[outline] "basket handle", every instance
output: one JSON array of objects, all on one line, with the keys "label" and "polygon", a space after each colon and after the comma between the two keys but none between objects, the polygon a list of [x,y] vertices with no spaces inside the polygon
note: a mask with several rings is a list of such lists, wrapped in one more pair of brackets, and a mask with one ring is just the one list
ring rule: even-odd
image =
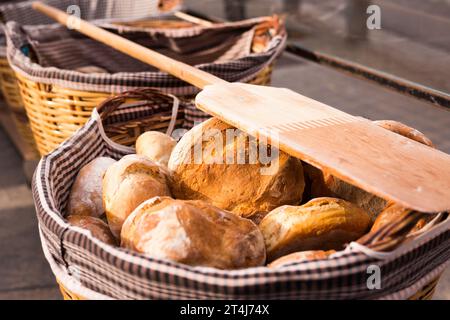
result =
[{"label": "basket handle", "polygon": [[147,100],[151,100],[156,96],[164,98],[168,98],[168,96],[164,94],[157,90],[148,88],[142,88],[123,92],[120,94],[109,98],[100,103],[100,105],[96,108],[103,122],[107,118],[122,105],[129,99],[139,100],[143,101]]}]

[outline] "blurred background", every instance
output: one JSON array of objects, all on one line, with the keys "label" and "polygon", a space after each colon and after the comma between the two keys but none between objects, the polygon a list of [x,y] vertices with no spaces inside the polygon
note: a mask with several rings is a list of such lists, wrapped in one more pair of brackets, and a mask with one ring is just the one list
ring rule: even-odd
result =
[{"label": "blurred background", "polygon": [[[400,121],[421,131],[433,141],[438,149],[450,154],[450,79],[450,0],[243,0],[185,0],[185,9],[205,18],[220,20],[237,20],[264,15],[278,14],[285,18],[289,37],[288,47],[274,70],[272,85],[290,88],[300,93],[352,114],[375,120],[389,119]],[[4,130],[0,128],[0,299],[28,298],[33,299],[59,299],[60,295],[48,265],[43,256],[38,235],[33,203],[28,183],[34,168],[32,163],[24,167],[20,157]],[[448,267],[435,292],[435,299],[450,299],[450,271]],[[379,19],[368,26],[368,19],[373,15],[366,10],[371,4],[380,9]]]}]

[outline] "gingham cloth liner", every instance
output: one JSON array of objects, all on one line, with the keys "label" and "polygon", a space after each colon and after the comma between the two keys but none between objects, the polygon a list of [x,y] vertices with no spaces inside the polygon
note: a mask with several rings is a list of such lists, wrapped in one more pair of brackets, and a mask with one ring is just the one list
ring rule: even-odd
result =
[{"label": "gingham cloth liner", "polygon": [[[168,261],[150,258],[119,248],[111,247],[92,237],[89,232],[68,225],[62,217],[71,185],[78,169],[97,156],[104,155],[118,158],[133,151],[131,148],[119,146],[105,137],[98,113],[94,111],[91,120],[73,136],[52,153],[41,160],[33,180],[33,193],[42,237],[49,261],[57,277],[86,298],[157,299],[303,299],[406,298],[417,291],[441,271],[450,258],[450,220],[436,226],[413,241],[405,244],[381,258],[377,255],[371,256],[369,248],[361,249],[360,245],[352,244],[346,250],[336,253],[329,260],[295,263],[281,269],[270,269],[264,267],[227,271],[201,267],[192,267]],[[367,290],[366,283],[368,275],[366,271],[369,264],[378,264],[381,268],[382,290]],[[131,107],[123,106],[119,111],[121,120],[126,115],[132,120],[142,116],[143,107]],[[76,271],[76,280],[72,275]],[[111,114],[112,120],[117,115]]]},{"label": "gingham cloth liner", "polygon": [[[88,20],[114,20],[131,19],[135,20],[153,16],[167,14],[160,11],[158,7],[159,0],[43,0],[45,3],[65,11],[71,5],[78,5],[80,8],[81,18]],[[19,2],[0,5],[0,17],[2,22],[15,21],[21,24],[31,25],[50,24],[55,22],[43,14],[36,11],[31,8],[32,1],[22,1]],[[0,27],[0,57],[6,57],[6,40],[3,31],[3,24]],[[173,8],[175,10],[180,8]]]},{"label": "gingham cloth liner", "polygon": [[[199,90],[172,76],[162,72],[120,72],[112,74],[86,74],[70,70],[65,70],[52,67],[44,67],[32,62],[29,58],[24,55],[20,49],[27,41],[26,36],[21,32],[18,24],[10,21],[6,26],[8,46],[7,53],[8,59],[13,69],[33,81],[55,85],[76,90],[103,92],[121,92],[142,87],[158,89],[178,96],[195,95]],[[196,65],[201,69],[231,82],[244,82],[254,78],[258,73],[274,61],[281,53],[285,46],[287,34],[283,33],[272,38],[265,52],[259,53],[253,53],[237,59],[223,62],[216,62]],[[259,23],[263,22],[267,18],[255,18],[238,22],[221,24],[210,27],[203,27],[199,26],[174,30],[154,29],[145,29],[145,33],[154,37],[161,35],[169,38],[174,42],[193,37],[199,37],[205,34],[214,35],[221,32],[225,32],[249,30]],[[107,24],[111,30],[121,29]],[[137,28],[135,32],[144,32],[141,28]],[[62,26],[58,26],[60,30],[64,30]]]},{"label": "gingham cloth liner", "polygon": [[[125,27],[115,24],[94,22],[100,26],[122,35],[133,41],[150,48],[156,49],[163,54],[172,54],[175,59],[187,62],[192,65],[198,65],[207,62],[219,63],[235,60],[250,55],[254,33],[253,28],[254,22],[245,24],[241,22],[226,27],[201,29],[193,26],[181,29]],[[23,37],[15,37],[20,45],[29,42],[37,55],[37,60],[42,67],[50,66],[67,70],[74,70],[87,64],[102,67],[110,73],[127,72],[157,71],[157,69],[150,66],[131,57],[60,25],[55,25],[23,27],[24,33]],[[158,16],[157,21],[162,20]]]}]

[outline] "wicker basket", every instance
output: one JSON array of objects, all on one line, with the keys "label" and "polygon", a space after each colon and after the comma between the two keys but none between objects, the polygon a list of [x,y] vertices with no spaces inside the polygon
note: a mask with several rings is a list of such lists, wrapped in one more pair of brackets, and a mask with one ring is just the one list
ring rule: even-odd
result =
[{"label": "wicker basket", "polygon": [[[79,168],[97,156],[105,155],[117,158],[134,151],[131,147],[139,135],[150,128],[166,132],[167,127],[186,128],[183,117],[189,105],[180,100],[179,108],[173,108],[172,98],[148,89],[128,92],[104,101],[83,128],[49,155],[43,158],[36,172],[33,189],[44,253],[56,277],[64,299],[78,300],[106,298],[203,298],[238,299],[317,298],[410,299],[431,299],[440,276],[450,257],[449,247],[450,221],[447,213],[438,214],[426,226],[416,233],[409,232],[425,214],[416,212],[406,213],[391,224],[366,235],[340,252],[326,260],[296,263],[281,269],[258,268],[221,272],[217,270],[196,268],[145,257],[106,245],[95,240],[90,233],[68,225],[63,218],[68,194]],[[380,293],[366,288],[367,266],[377,264],[384,270],[385,286]],[[171,117],[172,110],[178,110],[175,117]],[[115,143],[125,143],[126,147]]]},{"label": "wicker basket", "polygon": [[[6,42],[3,32],[0,30],[0,89],[7,107],[11,112],[14,129],[14,141],[22,156],[26,160],[34,160],[40,157],[21,98],[20,91],[15,74],[9,65],[6,55]],[[161,0],[153,4],[148,1],[134,2],[133,6],[129,6],[122,0],[123,7],[110,11],[106,9],[117,0],[100,0],[93,10],[88,0],[45,0],[48,4],[64,10],[70,5],[79,5],[83,18],[92,20],[95,19],[105,19],[113,21],[116,19],[136,20],[136,26],[145,26],[147,23],[144,18],[157,15],[165,14],[175,9],[179,8],[182,2],[181,0]],[[1,22],[16,21],[22,24],[33,25],[53,23],[53,21],[40,13],[34,11],[31,7],[32,1],[23,1],[23,2],[5,5],[0,5]],[[152,20],[147,24],[162,27],[186,27],[190,23],[178,21],[156,20]],[[134,26],[134,22],[124,22],[124,25]]]},{"label": "wicker basket", "polygon": [[14,71],[10,67],[6,58],[0,57],[0,88],[7,108],[11,116],[12,125],[15,130],[12,134],[16,135],[13,140],[20,151],[21,155],[24,160],[31,160],[39,158],[39,154],[24,107],[20,94],[20,91]]},{"label": "wicker basket", "polygon": [[[44,155],[52,151],[62,142],[69,137],[82,125],[87,121],[93,108],[107,97],[123,91],[118,85],[109,91],[87,90],[77,90],[66,85],[58,85],[53,81],[37,80],[29,74],[22,72],[16,72],[21,95],[30,121],[32,131],[40,154]],[[259,23],[253,30],[254,34],[252,48],[252,54],[259,55],[261,51],[267,49],[265,45],[275,37],[285,38],[284,29],[278,25],[278,19],[272,18],[258,19]],[[270,81],[274,59],[281,53],[284,41],[277,46],[272,54],[261,60],[261,68],[245,79],[232,79],[236,81],[243,81],[255,84],[268,85]],[[180,32],[189,34],[200,27],[185,27],[186,22],[182,22],[184,28],[180,29],[174,21],[161,21],[157,29],[142,28],[142,22],[137,22],[137,26],[117,27],[123,32],[123,28],[129,28],[124,31],[160,30],[168,26],[171,30],[176,29]],[[195,89],[191,86],[187,90],[187,94],[181,94],[178,87],[171,88],[170,84],[160,83],[155,83],[154,87],[161,89],[187,99],[192,97]],[[155,27],[156,21],[144,23],[145,27],[150,23]],[[214,66],[220,68],[220,64],[211,63]],[[178,86],[187,87],[183,82]],[[239,69],[228,73],[238,73]]]}]

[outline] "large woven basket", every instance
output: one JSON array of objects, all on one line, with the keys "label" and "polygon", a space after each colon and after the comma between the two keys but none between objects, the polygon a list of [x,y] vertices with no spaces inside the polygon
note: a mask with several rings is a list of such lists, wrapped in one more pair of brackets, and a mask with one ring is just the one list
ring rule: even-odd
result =
[{"label": "large woven basket", "polygon": [[[123,249],[109,246],[93,237],[88,231],[69,225],[64,218],[68,196],[72,184],[79,169],[97,156],[108,156],[118,159],[124,155],[135,152],[132,145],[137,136],[144,131],[153,128],[166,132],[167,128],[186,128],[185,116],[189,106],[182,101],[177,104],[173,96],[167,96],[148,89],[126,93],[105,101],[82,128],[54,151],[42,159],[37,169],[33,183],[33,192],[44,252],[66,299],[401,299],[429,299],[433,294],[438,278],[448,264],[450,257],[450,220],[447,213],[439,214],[421,230],[413,234],[407,234],[424,213],[412,212],[374,233],[370,233],[325,260],[299,262],[277,269],[262,267],[239,270],[219,270],[211,268],[193,267],[169,261],[152,258]],[[370,290],[367,285],[369,266],[379,266],[381,274],[381,288]],[[116,143],[123,140],[127,146]]]},{"label": "large woven basket", "polygon": [[[19,81],[20,91],[31,125],[34,137],[41,156],[49,153],[87,121],[93,108],[107,97],[129,89],[147,87],[156,88],[189,100],[195,95],[197,89],[181,81],[105,46],[58,25],[42,28],[37,27],[20,29],[16,23],[9,23],[7,27],[8,45],[8,57]],[[119,26],[103,22],[102,26],[140,43],[159,50],[214,74],[229,81],[249,82],[255,84],[269,84],[273,63],[284,48],[286,33],[276,17],[264,17],[231,23],[216,24],[208,27],[195,26],[173,29],[153,28],[130,26]],[[103,74],[83,74],[73,70],[82,63],[104,66],[111,73]],[[191,111],[191,123],[202,120],[202,114],[197,111]],[[26,47],[40,64],[35,63],[22,52]],[[72,39],[72,46],[68,49],[68,39]],[[82,45],[78,51],[74,43]],[[54,45],[61,38],[61,45]],[[78,55],[85,56],[77,60]]]},{"label": "large woven basket", "polygon": [[[99,0],[94,3],[88,0],[46,0],[45,2],[64,11],[71,6],[78,6],[80,9],[81,18],[88,20],[94,20],[101,19],[107,21],[139,21],[148,17],[165,15],[180,7],[182,0]],[[12,125],[18,135],[14,140],[19,145],[17,146],[25,160],[39,159],[39,154],[35,142],[20,94],[20,91],[15,74],[9,65],[6,55],[6,39],[3,30],[3,24],[0,27],[0,89],[12,120]],[[54,22],[44,15],[30,8],[33,1],[24,1],[13,3],[0,5],[0,21],[2,24],[12,20],[24,25],[33,25],[50,24]],[[182,23],[178,22],[169,24],[168,21],[154,20],[151,24],[160,27],[169,27],[186,26],[186,23]]]}]

